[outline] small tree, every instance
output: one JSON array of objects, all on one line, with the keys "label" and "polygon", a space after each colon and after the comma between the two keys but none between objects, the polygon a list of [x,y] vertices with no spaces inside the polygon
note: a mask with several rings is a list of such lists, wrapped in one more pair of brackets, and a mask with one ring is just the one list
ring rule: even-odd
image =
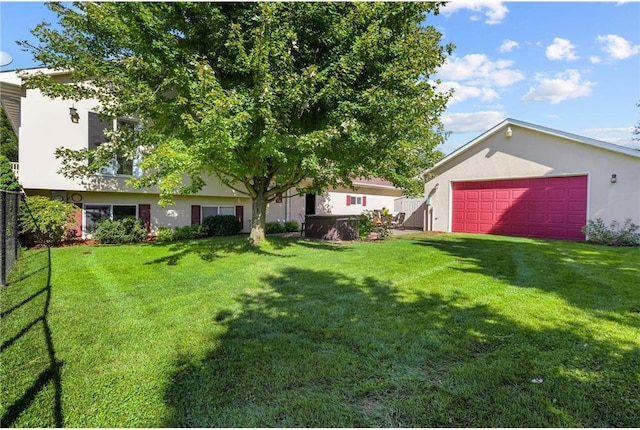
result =
[{"label": "small tree", "polygon": [[[450,93],[441,94],[429,79],[454,47],[440,45],[441,34],[426,23],[429,13],[437,14],[442,3],[420,2],[379,3],[313,2],[234,3],[184,2],[79,2],[68,8],[60,3],[47,3],[59,17],[60,30],[42,23],[33,32],[41,44],[35,46],[22,42],[38,62],[55,70],[70,70],[70,84],[38,74],[26,82],[50,96],[71,99],[98,99],[104,118],[138,117],[142,125],[133,141],[130,131],[113,132],[110,145],[102,145],[92,153],[60,148],[56,155],[64,160],[61,172],[72,178],[95,172],[117,153],[133,156],[138,146],[145,149],[141,152],[143,177],[130,180],[135,187],[159,186],[161,204],[171,204],[176,193],[194,193],[202,188],[207,174],[253,200],[250,241],[256,245],[263,238],[267,203],[294,186],[301,192],[319,192],[330,186],[351,185],[355,177],[382,177],[410,193],[420,189],[419,174],[434,162],[433,151],[445,138],[440,118]],[[299,184],[307,178],[311,182],[304,190]]]}]

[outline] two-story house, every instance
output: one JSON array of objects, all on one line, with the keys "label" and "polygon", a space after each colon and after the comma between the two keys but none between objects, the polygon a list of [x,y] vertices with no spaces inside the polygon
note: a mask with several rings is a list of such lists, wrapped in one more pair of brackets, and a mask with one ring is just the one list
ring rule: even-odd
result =
[{"label": "two-story house", "polygon": [[[131,216],[142,219],[152,233],[159,227],[176,227],[200,223],[207,215],[237,215],[246,233],[250,230],[251,199],[223,185],[213,178],[206,179],[206,186],[194,195],[175,195],[175,204],[164,208],[158,204],[159,196],[156,188],[135,189],[127,185],[126,179],[143,174],[136,158],[128,159],[117,157],[97,174],[79,179],[70,179],[59,173],[62,163],[55,156],[56,148],[91,149],[105,142],[105,129],[137,126],[131,120],[121,119],[108,123],[103,123],[95,112],[97,100],[84,100],[76,102],[44,96],[40,90],[26,88],[21,77],[25,73],[44,72],[64,82],[68,74],[44,69],[33,69],[21,72],[0,72],[0,91],[2,107],[7,115],[19,140],[19,164],[14,166],[19,180],[27,195],[42,195],[76,204],[79,208],[78,219],[82,235],[90,234],[98,221],[104,218],[116,219]],[[387,182],[380,180],[355,181],[356,190],[344,189],[330,190],[321,195],[297,195],[293,189],[268,206],[267,221],[281,221],[294,220],[301,222],[305,214],[359,214],[365,209],[394,208],[394,200],[402,197],[402,192]]]}]

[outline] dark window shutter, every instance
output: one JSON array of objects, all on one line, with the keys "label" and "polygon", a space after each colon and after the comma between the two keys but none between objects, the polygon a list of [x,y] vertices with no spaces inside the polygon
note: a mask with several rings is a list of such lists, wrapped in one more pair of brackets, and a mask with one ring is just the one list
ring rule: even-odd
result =
[{"label": "dark window shutter", "polygon": [[150,225],[151,217],[150,208],[150,204],[139,204],[138,207],[138,218],[142,220],[144,225],[147,230],[147,232],[150,232]]},{"label": "dark window shutter", "polygon": [[112,124],[108,122],[102,121],[97,113],[93,112],[88,112],[88,146],[89,150],[97,148],[101,144],[107,142],[108,139],[105,135],[105,131],[113,128]]},{"label": "dark window shutter", "polygon": [[346,205],[349,206],[350,206],[351,202],[351,197],[352,196],[348,195],[346,197]]},{"label": "dark window shutter", "polygon": [[198,225],[200,224],[201,210],[201,206],[199,205],[192,205],[191,208],[191,225]]},{"label": "dark window shutter", "polygon": [[366,205],[366,196],[363,196],[362,199],[362,206],[365,207]]},{"label": "dark window shutter", "polygon": [[244,227],[244,222],[243,215],[244,207],[242,206],[236,206],[235,208],[235,212],[236,216],[242,227],[243,229]]},{"label": "dark window shutter", "polygon": [[77,208],[74,215],[77,223],[76,229],[77,229],[75,233],[76,237],[80,237],[82,236],[83,228],[82,224],[83,218],[83,207],[82,203],[74,203],[74,204]]}]

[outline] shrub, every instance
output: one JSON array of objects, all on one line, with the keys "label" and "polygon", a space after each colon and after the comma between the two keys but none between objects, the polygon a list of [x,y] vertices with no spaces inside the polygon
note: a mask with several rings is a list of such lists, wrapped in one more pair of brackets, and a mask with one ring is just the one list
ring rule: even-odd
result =
[{"label": "shrub", "polygon": [[11,163],[9,159],[4,155],[0,155],[0,189],[10,191],[20,191],[21,189],[16,177],[11,168]]},{"label": "shrub", "polygon": [[284,225],[278,222],[267,222],[265,225],[265,234],[275,234],[282,233],[286,232]]},{"label": "shrub", "polygon": [[232,215],[217,215],[215,216],[209,216],[203,219],[202,224],[208,236],[217,236],[236,235],[241,231],[242,227],[236,216]]},{"label": "shrub", "polygon": [[366,239],[371,232],[373,227],[373,223],[372,219],[367,210],[360,215],[358,225],[358,235],[361,241],[362,240]]},{"label": "shrub", "polygon": [[294,220],[289,220],[291,221],[286,221],[284,224],[285,231],[288,232],[298,232],[300,228],[298,222]]},{"label": "shrub", "polygon": [[136,243],[141,242],[147,238],[147,231],[142,221],[131,217],[122,219],[118,220],[105,219],[99,222],[96,229],[93,234],[93,238],[98,241],[105,244],[117,244]]},{"label": "shrub", "polygon": [[75,213],[77,209],[74,205],[65,203],[42,196],[29,196],[24,199],[20,206],[20,213],[19,215],[22,232],[28,236],[31,236],[35,242],[50,245],[57,245],[63,242],[66,238],[65,234],[68,228],[77,228]]},{"label": "shrub", "polygon": [[639,226],[633,223],[631,219],[627,219],[622,225],[617,221],[612,221],[608,228],[601,218],[593,220],[588,220],[587,224],[582,228],[582,232],[586,235],[589,242],[611,246],[636,246],[640,245],[640,233],[638,233]]},{"label": "shrub", "polygon": [[161,242],[169,242],[173,240],[174,240],[174,235],[173,230],[169,227],[159,227],[156,236],[156,241]]},{"label": "shrub", "polygon": [[195,225],[191,226],[176,227],[173,233],[173,239],[176,240],[195,239],[199,238],[206,237],[206,231],[202,225]]},{"label": "shrub", "polygon": [[[618,232],[617,241],[619,246],[640,246],[640,234],[638,231],[640,228],[639,226],[633,223],[631,219],[627,219],[621,227],[619,227]],[[613,222],[616,224],[615,228],[617,228],[619,224],[615,221]]]}]

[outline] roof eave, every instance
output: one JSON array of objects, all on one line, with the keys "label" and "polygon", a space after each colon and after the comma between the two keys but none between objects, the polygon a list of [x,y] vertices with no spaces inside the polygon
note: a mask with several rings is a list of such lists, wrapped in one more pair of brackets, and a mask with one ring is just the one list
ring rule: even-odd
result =
[{"label": "roof eave", "polygon": [[543,133],[559,137],[576,142],[635,157],[640,158],[640,151],[614,144],[550,128],[533,124],[518,120],[507,118],[498,124],[469,142],[446,156],[430,168],[424,171],[422,175],[426,175],[472,148],[479,143],[497,132],[506,126],[512,125]]}]

